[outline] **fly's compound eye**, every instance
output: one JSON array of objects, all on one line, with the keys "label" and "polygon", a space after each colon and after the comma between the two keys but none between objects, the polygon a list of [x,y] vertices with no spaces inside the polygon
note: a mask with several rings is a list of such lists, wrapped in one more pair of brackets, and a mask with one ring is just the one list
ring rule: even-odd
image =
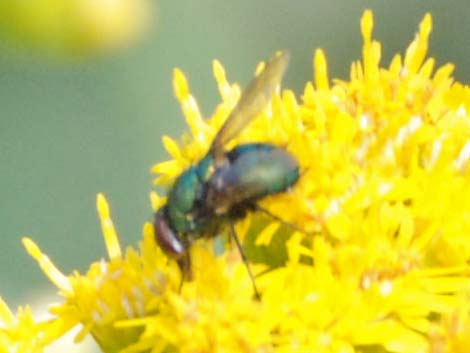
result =
[{"label": "fly's compound eye", "polygon": [[155,214],[154,224],[155,236],[156,241],[163,251],[169,256],[176,259],[182,258],[183,256],[187,254],[187,247],[179,237],[175,233],[170,227],[167,222],[165,217],[162,211],[160,211]]}]

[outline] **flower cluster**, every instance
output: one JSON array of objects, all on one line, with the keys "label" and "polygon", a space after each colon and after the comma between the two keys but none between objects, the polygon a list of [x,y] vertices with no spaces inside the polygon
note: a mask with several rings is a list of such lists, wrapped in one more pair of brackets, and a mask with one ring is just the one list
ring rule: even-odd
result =
[{"label": "flower cluster", "polygon": [[[254,298],[252,285],[243,262],[234,249],[222,249],[217,255],[209,241],[203,239],[191,248],[194,277],[180,288],[181,276],[177,265],[155,245],[153,225],[145,224],[140,248],[122,251],[103,196],[98,196],[98,208],[110,260],[93,263],[86,274],[63,275],[30,239],[24,239],[25,246],[64,297],[64,302],[50,309],[56,318],[48,322],[34,323],[28,310],[23,308],[15,318],[3,304],[0,313],[7,325],[0,332],[0,345],[18,348],[20,352],[39,351],[52,339],[78,323],[84,326],[77,340],[91,333],[104,352],[364,352],[434,353],[466,352],[470,343],[470,145],[470,88],[453,81],[451,64],[436,68],[434,59],[426,57],[432,17],[426,15],[415,38],[403,56],[396,54],[388,67],[380,66],[381,44],[372,39],[373,18],[369,10],[362,17],[363,59],[352,64],[349,80],[330,82],[324,53],[319,49],[313,58],[314,80],[307,82],[301,100],[288,90],[276,95],[265,111],[234,139],[233,144],[256,141],[272,143],[286,149],[298,160],[301,171],[299,180],[288,192],[262,199],[263,207],[282,218],[283,222],[253,214],[237,224],[237,232],[244,241],[261,295],[260,301]],[[181,71],[174,71],[174,88],[190,129],[180,143],[165,136],[162,142],[173,159],[155,165],[156,184],[169,186],[182,171],[205,155],[215,135],[240,96],[240,87],[229,83],[220,63],[214,62],[214,71],[222,101],[209,119],[204,119]],[[152,194],[152,201],[155,211],[165,203],[165,198]]]}]

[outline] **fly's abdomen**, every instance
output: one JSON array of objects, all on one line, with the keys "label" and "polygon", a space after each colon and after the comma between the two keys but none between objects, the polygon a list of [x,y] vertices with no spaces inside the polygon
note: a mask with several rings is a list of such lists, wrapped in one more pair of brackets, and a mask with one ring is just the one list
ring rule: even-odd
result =
[{"label": "fly's abdomen", "polygon": [[217,169],[211,178],[207,190],[206,203],[215,210],[215,213],[220,214],[228,212],[232,207],[238,204],[254,201],[268,195],[275,194],[284,191],[295,183],[299,176],[299,171],[298,164],[295,158],[285,150],[268,144],[247,144],[238,146],[227,154],[229,162],[226,166]]}]

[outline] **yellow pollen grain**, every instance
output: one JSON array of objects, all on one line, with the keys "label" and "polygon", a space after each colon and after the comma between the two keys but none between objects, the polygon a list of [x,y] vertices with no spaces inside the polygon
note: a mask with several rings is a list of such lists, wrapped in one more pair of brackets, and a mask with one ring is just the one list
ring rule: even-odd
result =
[{"label": "yellow pollen grain", "polygon": [[393,289],[393,282],[389,280],[386,280],[382,282],[380,286],[380,292],[383,297],[388,296],[392,293]]},{"label": "yellow pollen grain", "polygon": [[63,291],[69,294],[73,292],[70,282],[66,276],[52,263],[48,256],[44,255],[40,249],[30,238],[24,237],[22,240],[24,246],[26,250],[37,262],[47,277],[59,288]]},{"label": "yellow pollen grain", "polygon": [[109,259],[118,259],[122,258],[122,253],[118,237],[115,230],[113,223],[110,217],[110,213],[109,206],[103,194],[97,194],[97,208],[100,220],[105,243],[108,253]]}]

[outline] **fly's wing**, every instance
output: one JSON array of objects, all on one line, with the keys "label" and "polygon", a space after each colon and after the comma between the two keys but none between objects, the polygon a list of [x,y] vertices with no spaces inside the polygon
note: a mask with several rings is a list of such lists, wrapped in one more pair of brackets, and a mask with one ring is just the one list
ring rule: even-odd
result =
[{"label": "fly's wing", "polygon": [[221,161],[224,155],[224,145],[234,137],[255,117],[263,110],[270,100],[276,88],[280,83],[288,64],[289,56],[289,52],[280,52],[268,61],[264,69],[249,85],[243,92],[237,104],[216,136],[212,144],[211,150],[214,154],[216,162]]},{"label": "fly's wing", "polygon": [[208,209],[212,210],[217,214],[225,214],[235,206],[244,203],[257,200],[263,197],[284,191],[295,183],[299,176],[299,171],[298,164],[295,158],[283,149],[268,145],[258,144],[250,144],[240,146],[231,151],[229,155],[235,155],[229,167],[224,167],[217,169],[210,181],[206,193],[206,197],[205,204]]}]

